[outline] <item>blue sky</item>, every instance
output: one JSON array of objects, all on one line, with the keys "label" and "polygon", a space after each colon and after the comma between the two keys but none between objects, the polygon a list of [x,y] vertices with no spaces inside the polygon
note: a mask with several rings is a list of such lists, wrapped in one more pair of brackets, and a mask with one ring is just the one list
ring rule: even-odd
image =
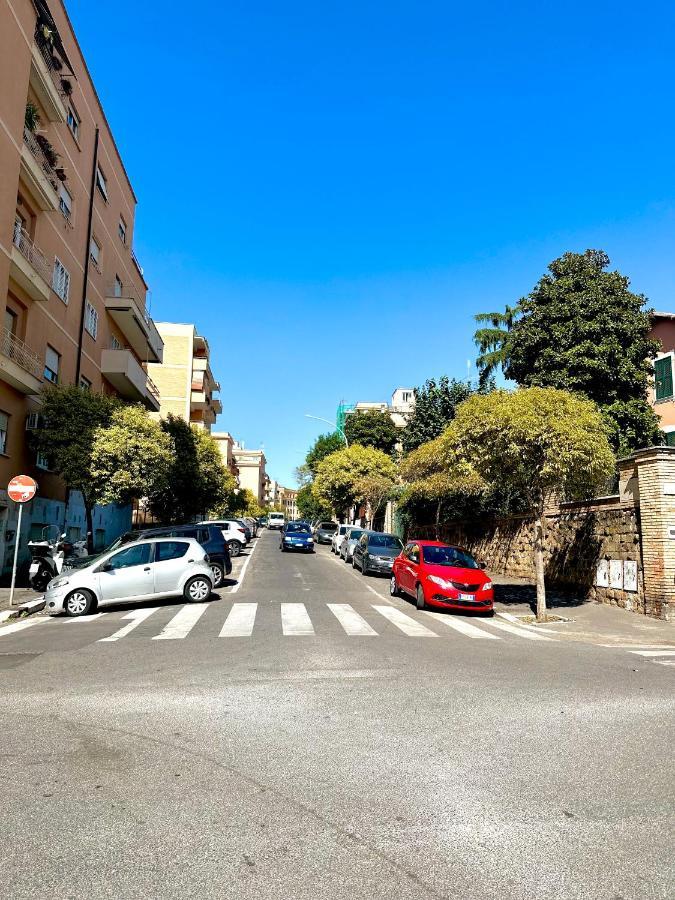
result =
[{"label": "blue sky", "polygon": [[70,0],[67,6],[139,199],[135,245],[151,286],[151,310],[157,320],[194,321],[209,340],[225,409],[217,424],[253,447],[264,443],[270,474],[286,484],[322,426],[303,414],[333,417],[338,400],[386,400],[396,386],[415,386],[434,374],[464,377],[475,354],[473,313],[500,308],[529,291],[551,259],[569,249],[602,248],[656,308],[675,310],[674,72],[672,63],[675,11],[672,2],[412,2],[216,2],[189,5],[155,0]]}]

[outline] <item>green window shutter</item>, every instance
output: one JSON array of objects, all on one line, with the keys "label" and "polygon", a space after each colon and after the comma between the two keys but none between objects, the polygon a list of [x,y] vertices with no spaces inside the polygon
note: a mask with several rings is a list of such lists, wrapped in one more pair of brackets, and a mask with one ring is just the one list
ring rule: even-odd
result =
[{"label": "green window shutter", "polygon": [[655,377],[656,399],[659,400],[673,397],[673,382],[672,357],[668,356],[661,359],[656,360],[654,365],[655,371]]},{"label": "green window shutter", "polygon": [[675,446],[675,431],[665,432],[666,440],[666,445],[671,447]]}]

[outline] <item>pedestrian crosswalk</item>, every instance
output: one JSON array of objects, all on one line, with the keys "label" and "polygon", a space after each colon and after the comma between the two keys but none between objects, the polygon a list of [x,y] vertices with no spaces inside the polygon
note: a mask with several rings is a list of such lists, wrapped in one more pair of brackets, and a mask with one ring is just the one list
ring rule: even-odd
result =
[{"label": "pedestrian crosswalk", "polygon": [[74,635],[92,634],[94,642],[104,644],[116,643],[131,637],[149,639],[153,641],[180,641],[198,633],[203,637],[232,638],[250,638],[260,634],[280,634],[284,637],[299,638],[336,634],[351,637],[376,637],[385,635],[397,635],[412,638],[428,638],[449,637],[453,633],[462,638],[496,641],[511,637],[527,640],[553,640],[521,627],[490,619],[474,619],[470,622],[464,618],[437,612],[409,610],[382,601],[362,604],[358,610],[349,603],[307,604],[300,602],[289,602],[262,604],[247,602],[187,604],[176,607],[168,606],[140,607],[127,612],[111,609],[78,618],[61,618],[35,617],[0,629],[0,638],[42,626],[36,634],[47,632],[53,637],[55,628]]}]

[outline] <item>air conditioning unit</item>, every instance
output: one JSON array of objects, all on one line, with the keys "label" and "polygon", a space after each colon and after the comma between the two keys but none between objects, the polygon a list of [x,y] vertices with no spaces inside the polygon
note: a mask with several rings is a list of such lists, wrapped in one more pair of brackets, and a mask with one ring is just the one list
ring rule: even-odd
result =
[{"label": "air conditioning unit", "polygon": [[37,412],[32,412],[27,415],[25,427],[26,430],[35,430],[41,427],[41,415]]}]

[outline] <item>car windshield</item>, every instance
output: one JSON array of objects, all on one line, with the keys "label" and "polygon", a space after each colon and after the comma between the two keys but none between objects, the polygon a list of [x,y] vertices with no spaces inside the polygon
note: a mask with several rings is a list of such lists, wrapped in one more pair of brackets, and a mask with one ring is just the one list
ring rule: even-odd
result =
[{"label": "car windshield", "polygon": [[478,569],[480,568],[476,562],[470,554],[456,547],[444,546],[425,546],[422,548],[424,561],[428,564],[469,569]]},{"label": "car windshield", "polygon": [[338,527],[336,523],[330,522],[324,522],[320,524],[320,530],[329,531],[336,531]]},{"label": "car windshield", "polygon": [[363,530],[361,529],[351,529],[348,536],[350,540],[356,540],[363,534]]},{"label": "car windshield", "polygon": [[372,534],[369,539],[369,546],[374,547],[395,549],[402,550],[402,542],[396,536],[387,534]]},{"label": "car windshield", "polygon": [[286,531],[289,533],[310,533],[309,527],[304,523],[289,523],[286,527]]}]

